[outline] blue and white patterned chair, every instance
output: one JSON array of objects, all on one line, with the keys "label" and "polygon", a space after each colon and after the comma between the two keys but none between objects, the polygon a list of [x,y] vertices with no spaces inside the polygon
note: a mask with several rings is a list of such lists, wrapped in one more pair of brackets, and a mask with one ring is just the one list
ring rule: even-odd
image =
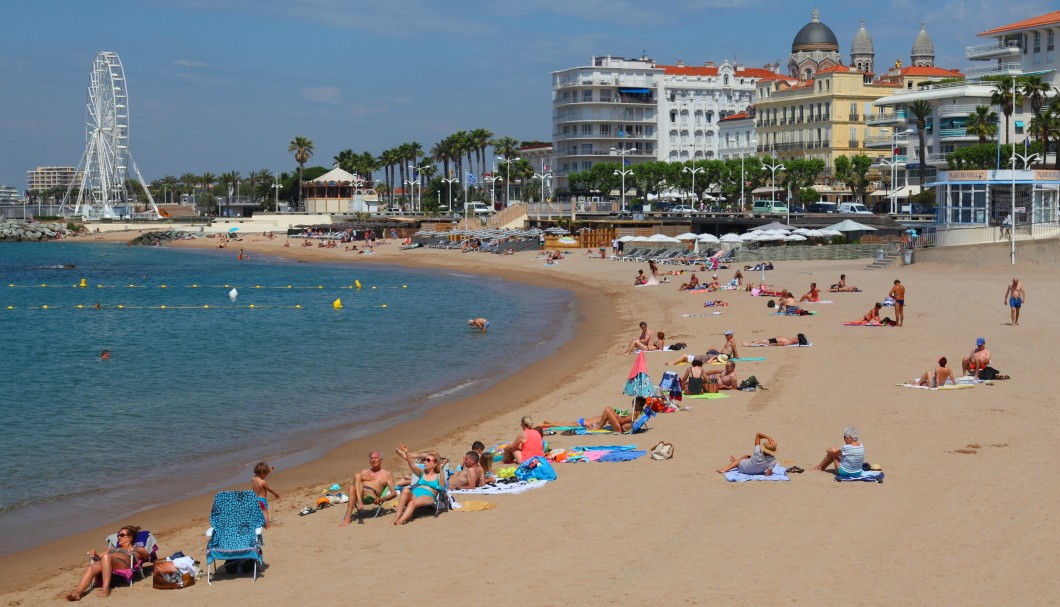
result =
[{"label": "blue and white patterned chair", "polygon": [[262,553],[262,529],[265,523],[264,514],[253,490],[220,492],[216,494],[210,517],[211,526],[206,533],[208,540],[206,549],[207,581],[211,584],[211,576],[216,574],[216,561],[252,561],[254,580],[256,581],[259,565],[264,565]]}]

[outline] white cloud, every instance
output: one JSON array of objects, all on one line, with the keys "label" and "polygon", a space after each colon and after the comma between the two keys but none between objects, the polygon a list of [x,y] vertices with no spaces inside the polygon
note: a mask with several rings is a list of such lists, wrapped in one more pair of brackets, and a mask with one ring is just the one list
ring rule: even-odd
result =
[{"label": "white cloud", "polygon": [[183,59],[179,59],[173,62],[178,66],[196,68],[205,68],[207,64],[200,62],[191,60]]},{"label": "white cloud", "polygon": [[305,100],[313,102],[332,104],[338,104],[342,102],[341,90],[337,87],[331,86],[319,86],[315,87],[303,87],[302,91],[302,95]]}]

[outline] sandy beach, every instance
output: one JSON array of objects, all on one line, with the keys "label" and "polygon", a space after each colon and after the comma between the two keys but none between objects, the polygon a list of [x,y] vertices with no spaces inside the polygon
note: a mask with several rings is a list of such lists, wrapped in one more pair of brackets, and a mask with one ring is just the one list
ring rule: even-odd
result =
[{"label": "sandy beach", "polygon": [[[448,605],[483,603],[626,605],[648,601],[672,604],[1044,605],[1060,603],[1045,549],[1056,535],[1059,492],[1043,453],[1054,444],[1058,414],[1048,404],[1058,383],[1043,353],[1053,350],[1059,322],[1042,311],[1060,296],[1056,255],[1051,244],[1025,245],[1013,271],[1005,245],[929,251],[911,265],[867,272],[868,260],[786,262],[767,273],[767,283],[802,295],[813,281],[826,288],[843,273],[862,293],[824,293],[813,317],[771,316],[763,298],[736,291],[692,294],[677,290],[687,273],[659,286],[633,288],[633,275],[648,265],[591,258],[579,249],[555,266],[546,266],[533,252],[506,256],[380,246],[372,256],[245,236],[226,250],[299,259],[448,268],[572,290],[579,305],[576,335],[560,351],[479,394],[432,409],[423,417],[337,447],[313,462],[276,472],[268,481],[284,497],[271,501],[274,528],[266,532],[263,577],[227,577],[178,591],[154,591],[149,580],[113,589],[109,604],[192,605],[404,601]],[[655,417],[648,432],[632,436],[547,437],[552,446],[674,443],[674,459],[556,465],[559,480],[521,495],[469,496],[496,504],[492,510],[415,517],[406,527],[391,526],[392,514],[340,529],[341,508],[297,516],[326,486],[345,482],[366,465],[369,450],[383,451],[385,469],[407,471],[393,450],[401,442],[458,460],[475,439],[491,445],[512,439],[524,414],[538,421],[597,416],[605,406],[627,407],[630,399],[620,394],[634,357],[619,354],[643,321],[695,354],[723,343],[722,331],[733,330],[737,343],[804,332],[814,344],[811,348],[743,348],[739,354],[766,360],[737,364],[739,378],[755,375],[766,389],[717,400],[684,400],[690,410]],[[0,559],[0,605],[33,605],[62,603],[77,581],[87,550],[99,548],[120,523],[109,523],[97,529]],[[203,561],[211,494],[120,519],[154,531],[163,556],[179,550]],[[956,372],[978,337],[985,337],[996,368],[1013,378],[965,390],[929,391],[896,386],[926,371],[943,355]],[[786,482],[729,483],[714,470],[750,451],[756,431],[776,437],[780,463],[806,469]],[[828,447],[840,446],[846,425],[859,429],[867,458],[886,472],[885,483],[836,483],[830,474],[812,471]],[[844,327],[886,296],[895,278],[907,286],[905,327]],[[1011,326],[1002,295],[1015,272],[1025,283],[1029,300],[1019,326]],[[649,373],[657,383],[675,353],[648,354]],[[214,239],[197,239],[172,246],[217,247]],[[707,299],[726,300],[727,307],[703,308]],[[108,240],[127,240],[137,234],[115,233]],[[759,282],[759,272],[743,272],[746,279]],[[101,601],[94,590],[84,600]]]}]

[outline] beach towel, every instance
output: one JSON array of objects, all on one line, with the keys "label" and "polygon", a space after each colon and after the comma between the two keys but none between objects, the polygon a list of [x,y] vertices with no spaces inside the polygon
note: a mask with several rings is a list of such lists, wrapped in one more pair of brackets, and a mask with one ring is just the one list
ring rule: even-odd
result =
[{"label": "beach towel", "polygon": [[735,362],[748,362],[765,361],[767,357],[742,357],[740,358],[735,358],[729,359]]},{"label": "beach towel", "polygon": [[800,303],[813,304],[831,304],[835,302],[831,300],[820,300],[818,301],[808,301],[802,302]]},{"label": "beach towel", "polygon": [[882,327],[897,326],[890,324],[874,323],[866,324],[868,323],[849,321],[851,322],[844,322],[843,325],[846,326],[851,326],[874,327]]},{"label": "beach towel", "polygon": [[470,512],[488,510],[496,507],[495,503],[477,500],[471,500],[461,503],[453,499],[451,502],[452,508],[464,512]]},{"label": "beach towel", "polygon": [[897,384],[897,385],[908,388],[921,389],[936,391],[943,390],[955,390],[972,388],[976,385],[967,383],[949,384],[940,387],[920,386],[906,383],[904,384]]},{"label": "beach towel", "polygon": [[511,483],[504,483],[493,485],[487,485],[472,489],[450,489],[449,494],[481,494],[485,495],[496,494],[517,494],[542,487],[550,483],[552,481],[522,481]]},{"label": "beach towel", "polygon": [[[808,343],[806,344],[791,344],[783,347],[812,347],[814,343]],[[750,344],[746,347],[777,347],[775,346],[770,346],[770,344],[761,344],[753,343],[755,344]]]},{"label": "beach towel", "polygon": [[860,476],[854,477],[835,475],[835,482],[847,482],[856,481],[880,483],[884,482],[884,473],[881,471],[864,471]]},{"label": "beach towel", "polygon": [[768,314],[775,316],[789,316],[796,317],[810,315],[816,315],[819,313],[816,311],[810,311],[802,310],[801,313],[797,313],[791,314],[784,312],[775,312]]},{"label": "beach towel", "polygon": [[711,313],[689,314],[682,314],[682,317],[688,318],[708,316],[719,315],[723,313],[720,311],[716,311]]},{"label": "beach towel", "polygon": [[608,452],[598,459],[599,462],[622,462],[634,460],[644,456],[647,452],[643,450],[635,450],[631,451],[614,451]]},{"label": "beach towel", "polygon": [[748,475],[741,472],[737,469],[731,470],[725,473],[725,477],[727,481],[732,482],[762,481],[789,481],[790,479],[785,468],[776,462],[771,475]]},{"label": "beach towel", "polygon": [[691,399],[719,399],[728,398],[730,395],[722,393],[704,393],[692,395],[686,394],[685,393],[684,398]]}]

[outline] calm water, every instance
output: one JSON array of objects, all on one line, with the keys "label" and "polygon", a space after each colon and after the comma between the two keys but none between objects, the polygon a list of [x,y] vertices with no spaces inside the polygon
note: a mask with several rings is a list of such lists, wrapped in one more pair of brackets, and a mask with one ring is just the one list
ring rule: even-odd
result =
[{"label": "calm water", "polygon": [[[238,479],[250,480],[246,465],[264,457],[291,464],[317,455],[339,442],[379,429],[370,422],[398,414],[403,420],[442,400],[481,389],[514,370],[555,351],[573,320],[570,293],[449,272],[414,271],[395,267],[295,263],[260,256],[238,263],[234,251],[191,251],[85,243],[0,243],[0,469],[0,553],[7,553]],[[490,334],[470,333],[465,319],[480,315],[491,319]],[[111,350],[111,361],[100,360],[102,349]],[[332,308],[340,297],[344,308]]]}]

